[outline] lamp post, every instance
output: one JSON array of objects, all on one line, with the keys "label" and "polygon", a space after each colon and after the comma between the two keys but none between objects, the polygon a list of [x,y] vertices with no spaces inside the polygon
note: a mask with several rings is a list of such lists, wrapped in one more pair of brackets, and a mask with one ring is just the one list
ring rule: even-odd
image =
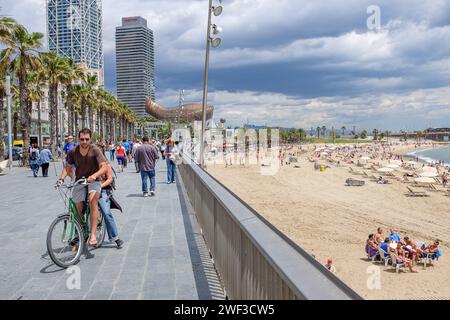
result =
[{"label": "lamp post", "polygon": [[[206,128],[206,115],[207,101],[208,79],[209,57],[210,46],[213,46],[213,48],[217,48],[222,43],[220,38],[211,39],[211,29],[214,35],[218,34],[222,30],[214,24],[211,24],[211,16],[213,12],[215,16],[219,16],[222,12],[223,8],[221,6],[215,7],[212,6],[212,0],[209,0],[208,13],[207,35],[206,42],[206,51],[205,58],[204,77],[203,94],[202,111],[202,122],[200,140],[200,166],[204,168],[204,153],[205,141],[204,136]],[[221,0],[218,1],[221,3]]]},{"label": "lamp post", "polygon": [[8,74],[5,79],[5,88],[7,105],[8,121],[8,144],[9,164],[9,168],[11,171],[12,167],[12,160],[13,162],[12,153],[12,139],[11,108],[11,96],[10,77]]}]

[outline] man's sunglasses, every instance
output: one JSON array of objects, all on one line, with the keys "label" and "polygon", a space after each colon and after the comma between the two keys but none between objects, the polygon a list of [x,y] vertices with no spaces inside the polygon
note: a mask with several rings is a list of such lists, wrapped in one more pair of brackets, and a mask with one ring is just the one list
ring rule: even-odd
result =
[{"label": "man's sunglasses", "polygon": [[89,138],[81,138],[78,140],[83,141],[88,141],[91,139]]}]

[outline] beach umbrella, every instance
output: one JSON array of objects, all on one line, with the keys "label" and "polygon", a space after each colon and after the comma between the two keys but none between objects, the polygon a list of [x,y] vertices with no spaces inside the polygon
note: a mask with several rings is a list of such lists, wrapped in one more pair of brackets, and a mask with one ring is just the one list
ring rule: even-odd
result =
[{"label": "beach umbrella", "polygon": [[399,168],[399,165],[395,164],[390,164],[386,166],[386,167],[390,168],[395,169]]},{"label": "beach umbrella", "polygon": [[421,177],[436,177],[439,175],[435,172],[423,172],[419,174]]},{"label": "beach umbrella", "polygon": [[320,155],[328,156],[328,153],[326,152],[321,152]]},{"label": "beach umbrella", "polygon": [[437,169],[433,167],[426,166],[420,169],[423,172],[437,172]]},{"label": "beach umbrella", "polygon": [[395,170],[393,169],[388,167],[384,167],[377,170],[379,172],[392,172]]},{"label": "beach umbrella", "polygon": [[364,156],[359,159],[361,160],[371,160],[371,158],[366,156]]},{"label": "beach umbrella", "polygon": [[390,164],[394,164],[401,165],[402,163],[402,161],[398,160],[390,160],[389,162]]},{"label": "beach umbrella", "polygon": [[414,161],[407,161],[406,164],[412,165],[416,165],[418,163]]},{"label": "beach umbrella", "polygon": [[429,177],[422,177],[418,178],[415,178],[414,181],[421,183],[433,183],[437,182],[433,179]]}]

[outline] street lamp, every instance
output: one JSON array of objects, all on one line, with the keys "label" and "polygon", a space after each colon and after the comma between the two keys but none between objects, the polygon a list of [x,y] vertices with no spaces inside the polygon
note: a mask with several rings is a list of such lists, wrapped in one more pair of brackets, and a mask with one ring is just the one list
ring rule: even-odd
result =
[{"label": "street lamp", "polygon": [[[211,30],[214,35],[219,34],[223,29],[214,24],[211,24],[211,18],[212,12],[215,16],[219,16],[223,11],[223,7],[221,6],[214,7],[212,4],[212,0],[209,0],[208,13],[207,35],[206,42],[205,66],[204,71],[203,101],[202,104],[202,122],[200,142],[200,163],[201,167],[204,167],[204,151],[205,143],[204,139],[206,127],[206,115],[207,101],[208,79],[209,57],[210,46],[216,48],[220,46],[221,42],[221,38],[211,38]],[[219,4],[223,1],[219,0]]]}]

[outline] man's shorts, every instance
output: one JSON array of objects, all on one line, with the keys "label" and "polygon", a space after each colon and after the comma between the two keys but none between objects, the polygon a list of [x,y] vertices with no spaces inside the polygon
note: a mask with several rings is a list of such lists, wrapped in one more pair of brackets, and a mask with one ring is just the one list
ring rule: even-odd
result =
[{"label": "man's shorts", "polygon": [[84,202],[86,199],[86,192],[90,193],[95,192],[97,192],[100,196],[101,192],[101,182],[99,181],[94,181],[94,182],[88,185],[84,185],[78,184],[74,187],[72,195],[73,200],[75,203]]}]

